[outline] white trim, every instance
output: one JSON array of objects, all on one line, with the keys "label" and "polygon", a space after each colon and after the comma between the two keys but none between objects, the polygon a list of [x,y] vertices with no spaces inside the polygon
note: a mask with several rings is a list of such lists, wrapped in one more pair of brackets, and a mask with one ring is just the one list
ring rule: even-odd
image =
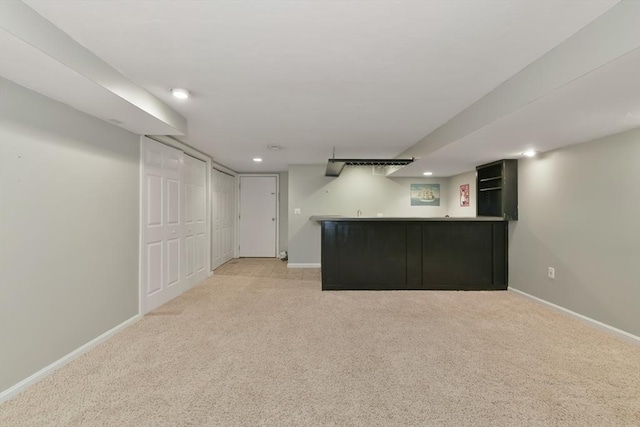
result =
[{"label": "white trim", "polygon": [[569,315],[597,329],[617,336],[617,337],[633,344],[640,345],[640,337],[601,322],[563,307],[534,296],[514,288],[508,287],[509,290],[547,306],[553,309]]},{"label": "white trim", "polygon": [[319,263],[287,263],[287,268],[321,268],[321,264]]},{"label": "white trim", "polygon": [[114,335],[137,321],[144,316],[137,314],[132,317],[71,352],[49,365],[4,391],[0,393],[0,403],[4,403],[29,387],[40,381],[62,367],[93,348],[105,341]]}]

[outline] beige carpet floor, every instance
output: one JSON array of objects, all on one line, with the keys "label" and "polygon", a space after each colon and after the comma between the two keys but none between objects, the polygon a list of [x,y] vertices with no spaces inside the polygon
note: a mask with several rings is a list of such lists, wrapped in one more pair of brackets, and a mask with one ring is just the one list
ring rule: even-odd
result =
[{"label": "beige carpet floor", "polygon": [[162,307],[0,407],[0,426],[19,426],[635,426],[640,425],[640,348],[622,341],[509,292],[321,292],[318,270],[289,271],[277,260],[239,260],[221,267],[213,277]]}]

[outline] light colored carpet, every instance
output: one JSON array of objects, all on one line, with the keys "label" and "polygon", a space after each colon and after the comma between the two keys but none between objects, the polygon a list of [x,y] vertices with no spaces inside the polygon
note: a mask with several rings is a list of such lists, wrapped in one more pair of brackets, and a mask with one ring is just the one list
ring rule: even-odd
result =
[{"label": "light colored carpet", "polygon": [[[300,279],[287,278],[283,263],[276,260],[242,260],[220,269],[213,277],[153,313],[0,407],[0,425],[7,426],[456,426],[640,426],[640,349],[509,292],[321,292],[317,271],[290,272]],[[307,274],[316,280],[302,280]]]}]

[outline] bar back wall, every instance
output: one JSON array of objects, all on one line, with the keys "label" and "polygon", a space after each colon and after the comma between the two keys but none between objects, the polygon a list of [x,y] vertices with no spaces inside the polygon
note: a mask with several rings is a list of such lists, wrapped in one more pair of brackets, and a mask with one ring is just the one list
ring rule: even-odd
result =
[{"label": "bar back wall", "polygon": [[[288,226],[288,235],[289,263],[295,265],[319,264],[321,259],[319,223],[309,220],[310,215],[338,215],[355,217],[360,210],[363,217],[375,217],[380,212],[386,217],[444,217],[445,215],[471,217],[475,217],[475,196],[468,207],[459,207],[459,184],[470,184],[470,195],[475,194],[475,171],[449,178],[391,178],[373,174],[370,167],[345,168],[341,175],[335,178],[325,176],[326,165],[291,165],[289,169]],[[440,184],[440,201],[438,206],[411,206],[410,188],[412,184]],[[300,209],[300,215],[293,214],[296,208]]]}]

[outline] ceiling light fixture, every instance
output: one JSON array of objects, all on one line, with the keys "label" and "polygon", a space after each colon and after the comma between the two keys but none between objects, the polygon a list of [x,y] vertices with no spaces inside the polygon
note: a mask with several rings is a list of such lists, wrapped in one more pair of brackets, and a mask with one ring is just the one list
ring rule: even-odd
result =
[{"label": "ceiling light fixture", "polygon": [[173,88],[171,91],[174,97],[181,99],[186,99],[190,97],[190,94],[188,90],[180,88]]},{"label": "ceiling light fixture", "polygon": [[433,174],[433,172],[427,171],[428,172],[424,172],[423,175],[428,176],[434,175]]},{"label": "ceiling light fixture", "polygon": [[536,151],[532,150],[528,150],[522,153],[522,155],[526,157],[534,157],[536,155]]},{"label": "ceiling light fixture", "polygon": [[257,163],[262,162],[263,159],[261,158],[253,158],[253,161]]}]

